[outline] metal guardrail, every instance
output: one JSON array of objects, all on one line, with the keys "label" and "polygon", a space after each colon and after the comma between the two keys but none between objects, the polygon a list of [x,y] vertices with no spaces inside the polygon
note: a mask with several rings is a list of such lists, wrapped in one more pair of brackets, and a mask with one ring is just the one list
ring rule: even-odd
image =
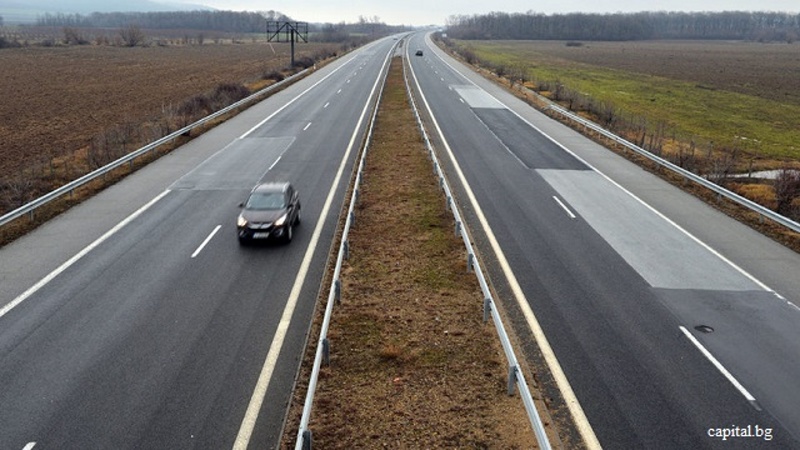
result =
[{"label": "metal guardrail", "polygon": [[[312,431],[309,429],[309,425],[314,396],[322,363],[329,365],[330,343],[327,337],[334,303],[341,303],[341,270],[344,259],[349,258],[349,243],[348,238],[350,229],[355,223],[355,206],[359,197],[359,191],[367,154],[371,143],[379,105],[381,101],[388,73],[388,65],[386,65],[386,71],[379,90],[379,94],[373,110],[359,163],[357,169],[345,223],[343,229],[331,284],[316,351],[300,422],[295,449],[300,450],[311,450],[313,441]],[[394,52],[395,45],[390,54]]]},{"label": "metal guardrail", "polygon": [[[516,357],[507,333],[479,262],[476,257],[466,226],[463,221],[444,172],[432,145],[413,96],[410,85],[406,74],[406,88],[416,118],[417,124],[421,131],[429,156],[433,163],[434,173],[438,176],[440,187],[445,191],[447,208],[452,211],[455,221],[455,233],[462,238],[467,251],[467,271],[473,270],[479,283],[484,299],[483,321],[487,322],[490,314],[492,318],[508,363],[508,394],[513,395],[515,385],[519,391],[540,449],[551,450],[551,445],[545,431],[543,423],[534,404],[533,399],[523,373]],[[404,75],[406,69],[404,63]]]},{"label": "metal guardrail", "polygon": [[5,225],[27,214],[33,215],[35,210],[43,206],[108,173],[128,163],[132,164],[135,159],[146,154],[171,141],[235,109],[254,101],[265,94],[277,89],[307,74],[310,69],[306,69],[279,82],[261,90],[231,105],[155,141],[65,185],[38,198],[0,217],[0,227]]},{"label": "metal guardrail", "polygon": [[761,205],[739,195],[727,189],[654,154],[614,134],[595,123],[585,119],[555,104],[551,103],[544,109],[553,111],[620,144],[642,156],[718,194],[769,219],[786,227],[795,232],[800,233],[800,224]]}]

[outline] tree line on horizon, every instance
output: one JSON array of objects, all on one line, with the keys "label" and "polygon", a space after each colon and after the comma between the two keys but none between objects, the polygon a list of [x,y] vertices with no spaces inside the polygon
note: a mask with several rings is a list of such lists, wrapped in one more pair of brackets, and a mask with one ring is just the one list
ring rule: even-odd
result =
[{"label": "tree line on horizon", "polygon": [[[95,28],[124,28],[133,25],[142,29],[166,30],[185,29],[201,31],[214,31],[236,33],[252,33],[265,32],[266,21],[295,21],[284,14],[273,10],[262,12],[251,12],[197,10],[191,11],[157,12],[134,12],[92,13],[88,15],[59,13],[55,14],[45,14],[37,18],[35,26],[44,27]],[[404,27],[391,26],[381,22],[378,17],[366,18],[362,16],[356,23],[320,24],[309,24],[310,31],[320,33],[322,38],[341,38],[350,34],[386,34],[404,30]]]},{"label": "tree line on horizon", "polygon": [[792,43],[800,37],[800,14],[793,14],[777,12],[732,12],[650,12],[603,14],[590,13],[546,14],[532,12],[524,13],[509,13],[495,12],[482,15],[462,16],[451,16],[447,22],[447,34],[449,38],[471,40],[567,40],[612,41],[670,39],[725,40],[781,41]]},{"label": "tree line on horizon", "polygon": [[199,10],[195,11],[151,12],[95,12],[87,15],[62,13],[51,14],[47,13],[37,17],[36,26],[45,27],[102,28],[118,28],[134,25],[146,29],[187,29],[209,31],[237,32],[242,33],[261,32],[265,31],[265,20],[289,20],[284,14],[275,11],[259,12],[245,12]]}]

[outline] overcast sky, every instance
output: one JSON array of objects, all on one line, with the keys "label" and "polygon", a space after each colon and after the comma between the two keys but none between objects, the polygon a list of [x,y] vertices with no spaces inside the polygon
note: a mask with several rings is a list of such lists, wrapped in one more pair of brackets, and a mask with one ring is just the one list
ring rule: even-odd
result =
[{"label": "overcast sky", "polygon": [[611,13],[617,12],[662,11],[774,11],[800,13],[800,1],[796,0],[661,0],[657,2],[636,0],[554,0],[549,1],[515,0],[405,0],[290,0],[281,2],[265,0],[169,0],[173,2],[200,4],[224,10],[240,10],[253,11],[276,10],[300,21],[320,23],[356,22],[361,15],[367,18],[379,17],[380,21],[393,25],[412,25],[445,24],[446,19],[452,15],[464,15],[483,14],[495,11],[514,13],[524,13],[530,11],[548,14],[572,12]]}]

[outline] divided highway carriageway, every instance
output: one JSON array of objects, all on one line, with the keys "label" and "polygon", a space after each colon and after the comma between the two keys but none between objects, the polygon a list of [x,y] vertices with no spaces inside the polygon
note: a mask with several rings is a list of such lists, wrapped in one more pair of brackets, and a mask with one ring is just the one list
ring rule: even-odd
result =
[{"label": "divided highway carriageway", "polygon": [[414,81],[427,109],[435,142],[457,193],[474,238],[529,359],[548,362],[552,374],[538,374],[548,388],[560,387],[566,406],[587,442],[609,448],[800,448],[800,260],[799,255],[731,219],[537,111],[443,53],[421,32],[410,38],[409,49],[423,49],[423,57],[410,57]]},{"label": "divided highway carriageway", "polygon": [[[212,130],[26,236],[0,250],[0,448],[5,449],[172,449],[273,448],[277,446],[347,185],[382,78],[398,41],[387,37],[344,56]],[[239,246],[235,219],[252,186],[263,180],[290,180],[300,193],[302,224],[296,227],[291,245]]]}]

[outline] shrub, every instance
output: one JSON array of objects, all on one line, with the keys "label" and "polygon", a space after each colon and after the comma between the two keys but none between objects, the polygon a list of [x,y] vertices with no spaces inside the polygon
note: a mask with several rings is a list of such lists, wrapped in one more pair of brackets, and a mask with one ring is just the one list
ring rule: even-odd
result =
[{"label": "shrub", "polygon": [[90,143],[87,156],[89,165],[94,168],[98,168],[116,160],[126,154],[141,142],[137,126],[131,123],[127,123],[113,127],[95,136]]},{"label": "shrub", "polygon": [[780,214],[784,215],[788,217],[793,217],[797,212],[794,205],[795,199],[800,198],[800,171],[791,169],[784,168],[779,173],[774,182],[774,187],[777,204],[776,211]]},{"label": "shrub", "polygon": [[85,39],[80,31],[76,28],[68,27],[63,27],[64,39],[64,43],[68,45],[85,45],[89,44],[89,40]]},{"label": "shrub", "polygon": [[210,100],[206,95],[199,94],[187,100],[178,108],[177,112],[184,120],[184,125],[193,122],[195,118],[198,118],[211,113],[213,110]]},{"label": "shrub", "polygon": [[251,94],[251,90],[240,84],[235,84],[230,83],[226,84],[221,84],[217,86],[210,96],[210,103],[214,111],[219,110],[247,97]]},{"label": "shrub", "polygon": [[313,58],[306,56],[302,56],[304,57],[300,57],[295,60],[294,67],[305,69],[314,66],[315,62]]},{"label": "shrub", "polygon": [[218,85],[210,94],[202,94],[196,95],[185,101],[177,110],[177,115],[182,118],[182,127],[192,122],[230,105],[249,96],[252,92],[241,84],[235,84],[229,83]]},{"label": "shrub", "polygon": [[281,81],[285,79],[285,77],[281,72],[276,70],[272,70],[272,71],[266,73],[261,77],[265,80],[273,80],[277,82]]},{"label": "shrub", "polygon": [[119,35],[122,41],[122,44],[127,47],[134,47],[145,44],[146,37],[143,31],[136,25],[130,25],[120,30],[119,31]]}]

